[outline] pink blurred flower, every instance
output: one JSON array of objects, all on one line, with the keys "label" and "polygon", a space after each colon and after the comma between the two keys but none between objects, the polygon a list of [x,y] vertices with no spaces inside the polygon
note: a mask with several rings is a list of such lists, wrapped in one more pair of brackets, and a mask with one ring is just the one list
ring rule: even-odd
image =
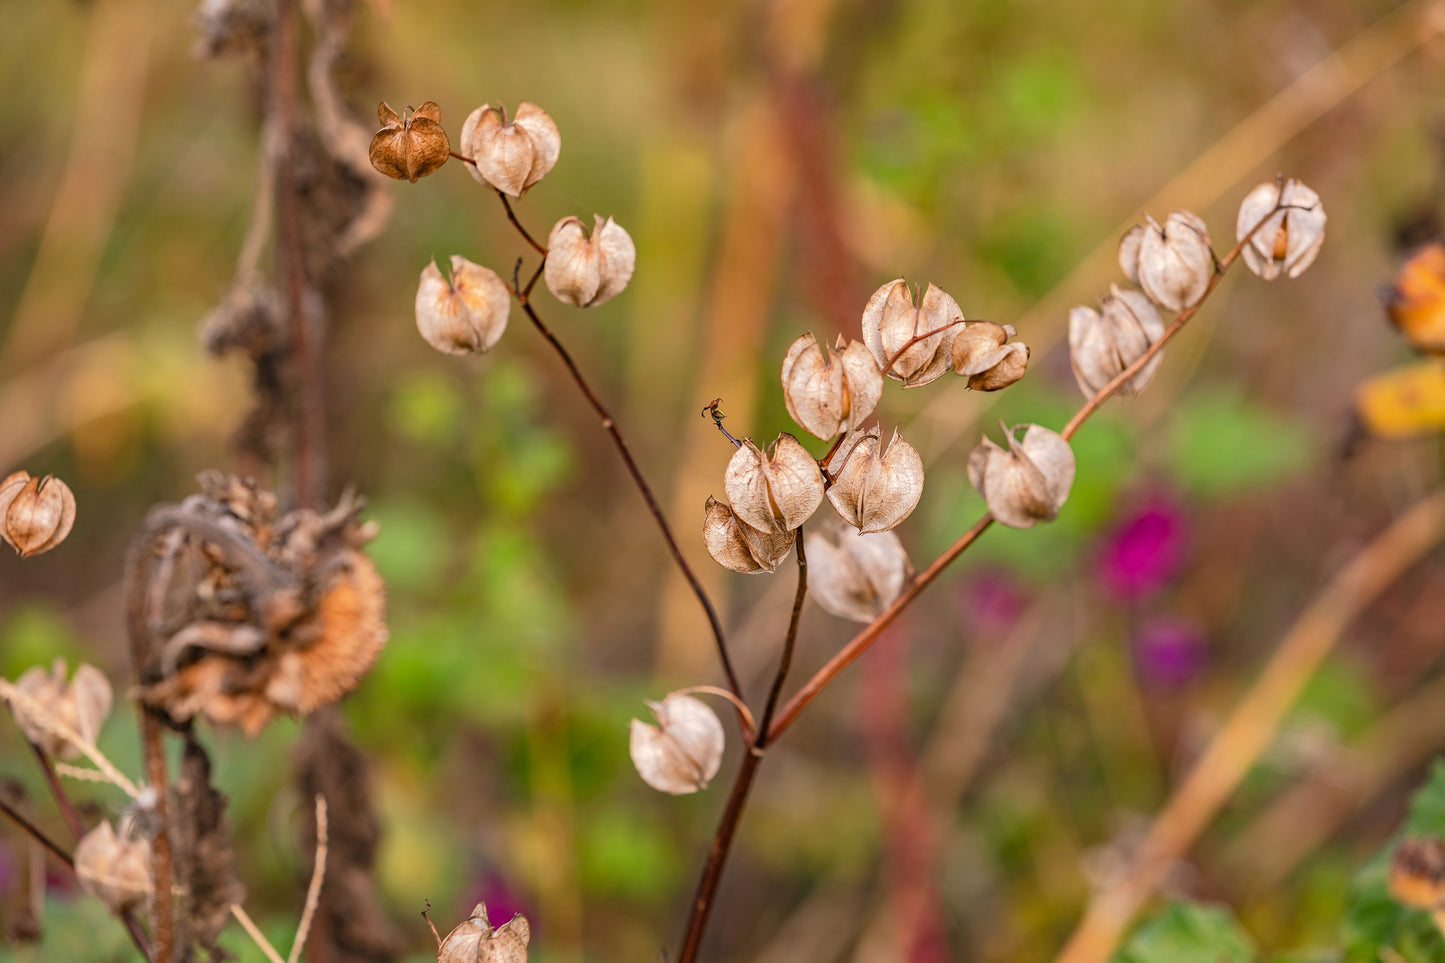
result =
[{"label": "pink blurred flower", "polygon": [[1207,640],[1201,627],[1187,619],[1166,616],[1148,621],[1141,626],[1133,642],[1133,657],[1141,680],[1147,684],[1169,688],[1181,686],[1191,680],[1203,667],[1207,658]]},{"label": "pink blurred flower", "polygon": [[1106,535],[1100,550],[1098,572],[1104,588],[1119,601],[1132,602],[1152,595],[1178,575],[1185,561],[1189,538],[1188,520],[1181,506],[1165,498],[1157,496],[1145,501],[1139,509],[1126,517]]},{"label": "pink blurred flower", "polygon": [[965,623],[980,633],[996,635],[1001,634],[1011,628],[1020,616],[1027,601],[1025,592],[1016,579],[1003,570],[993,569],[974,573],[964,581],[959,591],[959,598]]},{"label": "pink blurred flower", "polygon": [[533,935],[535,940],[535,916],[525,904],[521,896],[511,888],[500,874],[489,870],[482,870],[478,881],[474,884],[469,897],[464,902],[461,916],[466,916],[477,903],[485,903],[489,919],[494,926],[501,926],[518,913],[524,914],[533,925]]}]

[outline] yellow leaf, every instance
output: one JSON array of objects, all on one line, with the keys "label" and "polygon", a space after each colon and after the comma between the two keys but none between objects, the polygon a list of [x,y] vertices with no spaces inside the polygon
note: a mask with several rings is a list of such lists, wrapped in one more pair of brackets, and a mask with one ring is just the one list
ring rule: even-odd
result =
[{"label": "yellow leaf", "polygon": [[1404,366],[1369,379],[1358,387],[1356,393],[1357,410],[1367,429],[1376,436],[1388,438],[1406,438],[1445,430],[1445,366],[1438,361],[1425,361]]}]

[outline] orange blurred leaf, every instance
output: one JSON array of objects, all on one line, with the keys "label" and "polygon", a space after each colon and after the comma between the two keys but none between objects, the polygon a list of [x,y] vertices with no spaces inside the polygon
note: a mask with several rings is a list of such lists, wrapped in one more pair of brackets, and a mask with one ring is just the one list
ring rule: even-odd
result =
[{"label": "orange blurred leaf", "polygon": [[1404,438],[1445,430],[1445,365],[1433,360],[1410,364],[1368,379],[1356,389],[1357,410],[1367,429],[1376,436],[1388,438]]}]

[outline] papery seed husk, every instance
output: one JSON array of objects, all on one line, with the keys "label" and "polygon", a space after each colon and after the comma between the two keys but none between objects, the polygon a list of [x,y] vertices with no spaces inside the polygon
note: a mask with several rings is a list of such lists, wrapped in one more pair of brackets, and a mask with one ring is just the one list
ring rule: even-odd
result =
[{"label": "papery seed husk", "polygon": [[863,533],[886,531],[895,527],[910,515],[921,498],[924,476],[922,461],[916,450],[895,431],[886,449],[880,453],[881,430],[875,426],[833,456],[840,468],[827,492],[828,498],[843,519]]},{"label": "papery seed husk", "polygon": [[382,126],[371,139],[369,157],[374,169],[388,176],[413,182],[433,172],[445,163],[450,155],[450,142],[440,122],[440,107],[435,101],[428,101],[407,116],[399,114],[383,102],[378,106],[378,120]]},{"label": "papery seed husk", "polygon": [[759,530],[741,520],[727,505],[709,496],[706,505],[704,525],[704,542],[711,557],[726,569],[743,574],[772,573],[786,557],[792,546],[795,534],[792,530],[777,533]]},{"label": "papery seed husk", "polygon": [[505,283],[494,271],[454,254],[451,258],[452,277],[449,282],[432,261],[421,272],[416,299],[416,324],[423,338],[435,349],[453,355],[480,354],[490,350],[504,334],[509,313],[511,296]]},{"label": "papery seed husk", "polygon": [[527,957],[526,948],[530,941],[530,925],[521,914],[515,914],[510,921],[495,929],[491,927],[484,902],[474,907],[470,917],[451,931],[438,948],[437,963],[526,963]]},{"label": "papery seed husk", "polygon": [[767,532],[780,533],[795,529],[811,516],[823,499],[824,481],[816,460],[791,434],[783,433],[775,440],[771,454],[761,450],[751,440],[745,439],[730,461],[724,479],[724,487],[734,512],[747,524]]},{"label": "papery seed husk", "polygon": [[[970,480],[983,497],[990,511],[998,521],[1011,527],[1030,528],[1038,521],[1052,520],[1066,501],[1073,481],[1075,467],[1073,454],[1067,442],[1057,433],[1038,425],[1021,425],[1007,431],[1009,449],[1001,448],[986,438],[970,455],[968,469]],[[1024,438],[1020,441],[1015,437],[1019,427],[1024,429]]]},{"label": "papery seed husk", "polygon": [[[1072,368],[1081,391],[1087,398],[1101,390],[1163,336],[1165,327],[1155,306],[1140,292],[1111,285],[1111,293],[1101,300],[1102,313],[1086,307],[1077,307],[1070,312],[1069,335]],[[1160,351],[1132,378],[1118,389],[1119,396],[1130,396],[1138,393],[1150,382],[1162,360]]]},{"label": "papery seed husk", "polygon": [[[1236,238],[1241,242],[1267,215],[1270,219],[1256,230],[1241,252],[1248,268],[1263,279],[1272,280],[1284,273],[1291,278],[1297,277],[1313,263],[1323,243],[1327,218],[1317,192],[1291,178],[1282,186],[1273,182],[1257,185],[1244,199],[1238,212]],[[1276,250],[1283,229],[1285,246],[1282,252]],[[1298,206],[1283,210],[1274,210],[1280,203]]]},{"label": "papery seed husk", "polygon": [[660,791],[675,795],[689,794],[705,788],[720,767],[726,737],[720,721],[712,710],[699,700],[687,695],[669,694],[662,703],[648,703],[658,723],[657,727],[633,718],[630,730],[630,754],[635,767],[647,784]]},{"label": "papery seed husk", "polygon": [[824,610],[839,617],[863,623],[871,622],[898,598],[907,579],[908,559],[900,541],[893,532],[858,534],[836,523],[805,532],[806,552],[809,564],[809,596]]},{"label": "papery seed husk", "polygon": [[7,477],[0,489],[0,535],[25,559],[50,551],[64,541],[72,529],[76,514],[76,502],[72,491],[63,481],[53,476],[29,477],[16,489],[16,480],[25,473],[16,473]]},{"label": "papery seed husk", "polygon": [[74,853],[74,866],[81,889],[98,898],[114,913],[140,909],[149,904],[153,888],[150,847],[146,840],[123,838],[117,834],[108,822],[102,822],[80,839]]},{"label": "papery seed husk", "polygon": [[462,151],[475,162],[467,167],[473,178],[513,197],[520,197],[547,174],[555,164],[560,152],[560,132],[548,114],[535,104],[524,101],[519,105],[516,117],[507,124],[503,108],[484,105],[474,110],[464,123],[461,136]]},{"label": "papery seed husk", "polygon": [[[956,301],[932,283],[928,285],[921,300],[916,304],[905,280],[900,278],[881,286],[867,301],[861,322],[864,340],[880,371],[887,370],[888,377],[903,382],[905,387],[917,387],[930,383],[945,373],[952,361],[952,341],[961,326],[964,316]],[[904,350],[903,346],[915,337],[937,331]]]},{"label": "papery seed husk", "polygon": [[866,345],[857,341],[848,341],[839,335],[831,358],[810,332],[794,340],[785,357],[782,368],[782,382],[785,405],[794,421],[812,434],[824,440],[834,437],[841,430],[852,430],[872,413],[881,397],[882,377]]},{"label": "papery seed husk", "polygon": [[556,223],[549,235],[543,278],[552,294],[565,303],[580,307],[589,307],[603,303],[624,290],[635,270],[636,250],[630,235],[610,217],[604,220],[600,215],[594,215],[594,230],[588,238],[582,220],[575,217],[564,218]]},{"label": "papery seed husk", "polygon": [[1029,358],[1029,348],[1021,342],[1005,343],[1013,333],[1011,328],[984,321],[977,321],[964,326],[955,337],[952,347],[953,368],[956,373],[967,378],[968,387],[973,390],[991,391],[1001,389],[1019,380],[1026,371]]},{"label": "papery seed husk", "polygon": [[1207,228],[1202,220],[1191,212],[1176,210],[1171,213],[1162,227],[1152,221],[1140,240],[1137,282],[1150,299],[1171,311],[1180,312],[1195,305],[1203,296],[1214,273],[1214,261]]},{"label": "papery seed husk", "polygon": [[1118,250],[1118,259],[1122,270],[1132,283],[1139,284],[1139,260],[1140,250],[1144,234],[1147,229],[1144,225],[1134,225],[1121,238]]}]

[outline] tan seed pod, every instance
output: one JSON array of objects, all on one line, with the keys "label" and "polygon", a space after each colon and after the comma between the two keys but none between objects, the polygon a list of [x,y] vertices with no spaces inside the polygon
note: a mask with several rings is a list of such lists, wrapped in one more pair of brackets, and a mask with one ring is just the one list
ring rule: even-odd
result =
[{"label": "tan seed pod", "polygon": [[[1036,522],[1054,519],[1067,499],[1075,473],[1075,460],[1068,442],[1055,432],[1039,425],[1022,425],[1004,429],[1009,448],[1002,448],[987,438],[969,455],[968,466],[970,481],[983,497],[990,512],[1000,523],[1017,528],[1031,528]],[[1019,428],[1025,429],[1022,441],[1015,439]]]},{"label": "tan seed pod", "polygon": [[[1083,306],[1072,309],[1069,319],[1069,338],[1072,368],[1078,384],[1085,396],[1092,396],[1108,384],[1164,335],[1165,326],[1154,304],[1140,292],[1111,285],[1110,294],[1099,300],[1102,312]],[[1162,360],[1162,350],[1117,391],[1120,396],[1133,396],[1149,384]]]},{"label": "tan seed pod", "polygon": [[513,197],[520,197],[552,169],[560,154],[560,133],[552,118],[537,105],[524,101],[519,105],[515,119],[508,121],[504,107],[484,105],[474,110],[465,121],[460,136],[461,152],[475,162],[467,168],[475,179]]},{"label": "tan seed pod", "polygon": [[529,922],[520,914],[515,914],[510,921],[495,929],[490,925],[485,904],[478,903],[469,918],[452,930],[438,948],[437,963],[526,963],[530,931]]},{"label": "tan seed pod", "polygon": [[866,345],[857,341],[847,341],[839,335],[831,358],[810,332],[795,340],[787,352],[782,367],[782,384],[785,404],[794,421],[810,433],[822,439],[833,438],[840,430],[852,431],[872,413],[881,397],[883,382],[880,371]]},{"label": "tan seed pod", "polygon": [[452,273],[449,281],[432,261],[421,272],[415,305],[417,328],[429,345],[442,352],[457,355],[485,353],[495,345],[505,331],[511,303],[510,290],[494,271],[454,254],[450,260]]},{"label": "tan seed pod", "polygon": [[[918,303],[904,279],[900,278],[881,286],[870,298],[865,307],[861,323],[864,340],[880,369],[909,388],[931,383],[946,371],[952,360],[952,341],[962,326],[964,316],[956,300],[930,283]],[[928,335],[905,349],[912,338]]]},{"label": "tan seed pod", "polygon": [[783,433],[774,441],[770,452],[760,449],[749,439],[745,439],[730,460],[723,483],[733,510],[742,521],[763,531],[779,534],[796,529],[811,516],[823,499],[824,481],[816,459],[791,434]]},{"label": "tan seed pod", "polygon": [[881,432],[875,425],[865,433],[852,438],[834,457],[839,467],[827,492],[827,497],[842,518],[862,533],[874,533],[893,529],[910,515],[920,500],[924,481],[923,463],[917,451],[895,431],[887,447],[880,452]]},{"label": "tan seed pod", "polygon": [[725,504],[710,496],[706,504],[704,527],[704,542],[711,557],[726,569],[743,574],[772,573],[791,551],[795,535],[794,531],[770,532],[757,529],[743,521]]},{"label": "tan seed pod", "polygon": [[[1282,186],[1276,182],[1260,184],[1245,197],[1238,212],[1236,239],[1241,242],[1267,215],[1270,219],[1256,230],[1242,249],[1242,256],[1251,271],[1262,278],[1272,281],[1282,273],[1294,279],[1313,263],[1322,245],[1327,218],[1318,194],[1297,180],[1289,179]],[[1275,211],[1279,205],[1289,205],[1288,209]]]},{"label": "tan seed pod", "polygon": [[1027,368],[1030,352],[1026,344],[1007,340],[1017,335],[1012,325],[1000,325],[985,321],[976,321],[964,326],[954,338],[952,349],[953,368],[956,373],[968,379],[967,386],[972,390],[993,391],[1007,387],[1022,378]]},{"label": "tan seed pod", "polygon": [[133,838],[124,827],[119,835],[108,822],[102,822],[80,839],[74,853],[74,867],[81,889],[98,898],[115,914],[130,911],[144,911],[150,902],[154,887],[151,872],[151,845],[145,838]]},{"label": "tan seed pod", "polygon": [[1388,887],[1391,895],[1396,901],[1411,907],[1433,909],[1445,906],[1445,839],[1415,836],[1404,839],[1392,857],[1388,879]]},{"label": "tan seed pod", "polygon": [[433,172],[445,164],[450,154],[450,141],[440,122],[440,107],[435,101],[428,101],[418,108],[408,107],[400,114],[383,102],[378,106],[378,117],[381,127],[371,139],[369,155],[373,168],[387,176],[413,182]]},{"label": "tan seed pod", "polygon": [[898,598],[908,577],[909,563],[901,542],[892,531],[861,535],[837,523],[810,530],[804,536],[809,569],[809,594],[823,609],[836,616],[864,623],[871,622]]},{"label": "tan seed pod", "polygon": [[590,238],[582,221],[575,217],[562,218],[551,230],[548,240],[548,253],[545,260],[544,279],[549,289],[558,300],[577,307],[591,307],[605,302],[623,291],[633,275],[636,261],[636,249],[630,235],[610,217],[605,220],[599,215],[594,215],[594,228]]},{"label": "tan seed pod", "polygon": [[66,539],[73,526],[76,514],[76,502],[72,491],[63,481],[50,475],[35,478],[22,471],[11,474],[0,483],[0,536],[25,559],[50,551]]},{"label": "tan seed pod", "polygon": [[56,659],[50,671],[34,666],[16,680],[15,686],[33,702],[36,715],[18,706],[12,706],[17,723],[26,737],[52,757],[72,758],[79,754],[77,748],[59,735],[55,722],[75,733],[87,743],[94,744],[112,707],[114,695],[109,680],[101,671],[87,664],[78,666],[73,677],[67,682],[67,667],[64,659]]},{"label": "tan seed pod", "polygon": [[634,766],[647,784],[657,790],[674,795],[690,794],[705,788],[719,769],[725,745],[725,734],[720,720],[706,704],[691,696],[672,693],[660,703],[647,702],[657,721],[657,727],[633,718],[630,731],[630,753]]},{"label": "tan seed pod", "polygon": [[1179,312],[1191,307],[1201,299],[1214,273],[1214,259],[1208,230],[1202,219],[1188,211],[1177,210],[1170,213],[1163,226],[1146,216],[1146,224],[1133,227],[1122,237],[1119,248],[1119,261],[1126,275],[1141,287],[1146,295],[1158,305],[1172,311]]}]

